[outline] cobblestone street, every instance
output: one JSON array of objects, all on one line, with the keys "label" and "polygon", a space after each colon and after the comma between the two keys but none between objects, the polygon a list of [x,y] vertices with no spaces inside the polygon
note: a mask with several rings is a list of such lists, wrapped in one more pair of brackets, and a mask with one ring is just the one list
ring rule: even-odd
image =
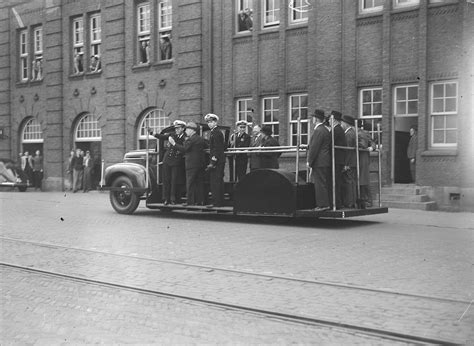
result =
[{"label": "cobblestone street", "polygon": [[[387,214],[343,220],[322,220],[318,221],[240,217],[206,214],[163,213],[146,209],[143,202],[137,212],[130,216],[116,214],[110,206],[107,194],[94,192],[88,194],[0,192],[0,206],[1,278],[2,299],[1,344],[24,343],[55,344],[63,342],[82,343],[221,343],[388,344],[401,342],[394,338],[381,340],[372,335],[364,335],[353,330],[321,325],[307,325],[175,298],[137,292],[129,288],[170,293],[175,295],[303,316],[346,325],[354,325],[464,344],[472,344],[474,339],[473,280],[472,270],[473,256],[474,214],[411,211],[393,209]],[[70,276],[43,275],[40,270]],[[95,284],[84,282],[82,278],[94,280]],[[118,284],[120,288],[102,283]]]}]

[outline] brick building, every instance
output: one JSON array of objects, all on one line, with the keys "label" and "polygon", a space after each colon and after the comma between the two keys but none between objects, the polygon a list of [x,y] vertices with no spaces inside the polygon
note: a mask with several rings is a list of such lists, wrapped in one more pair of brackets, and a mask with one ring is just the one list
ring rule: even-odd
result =
[{"label": "brick building", "polygon": [[208,1],[41,0],[23,1],[3,1],[0,7],[0,130],[0,157],[16,158],[19,152],[38,149],[44,152],[46,167],[45,187],[58,190],[64,188],[65,168],[70,149],[76,147],[92,151],[98,173],[102,159],[106,165],[120,161],[124,152],[144,146],[147,126],[158,129],[168,125],[175,119],[202,121],[204,113],[211,112],[221,115],[224,125],[231,125],[239,118],[271,125],[281,144],[295,145],[296,121],[298,114],[302,117],[303,141],[307,140],[311,128],[306,120],[315,108],[339,110],[382,128],[383,185],[409,182],[408,163],[406,156],[410,126],[418,125],[418,138],[416,183],[441,205],[474,209],[474,134],[473,89],[474,4],[464,0],[355,0],[351,1],[311,0],[260,1],[256,0]]}]

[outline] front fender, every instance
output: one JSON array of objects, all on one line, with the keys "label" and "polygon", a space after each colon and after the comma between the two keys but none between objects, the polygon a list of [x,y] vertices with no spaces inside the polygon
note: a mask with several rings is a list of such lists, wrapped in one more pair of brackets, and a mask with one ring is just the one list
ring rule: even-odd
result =
[{"label": "front fender", "polygon": [[146,183],[146,169],[144,166],[137,164],[124,162],[126,163],[117,163],[110,166],[105,169],[104,179],[105,183],[104,187],[110,187],[115,179],[119,176],[124,175],[130,178],[132,182],[134,188],[147,188]]}]

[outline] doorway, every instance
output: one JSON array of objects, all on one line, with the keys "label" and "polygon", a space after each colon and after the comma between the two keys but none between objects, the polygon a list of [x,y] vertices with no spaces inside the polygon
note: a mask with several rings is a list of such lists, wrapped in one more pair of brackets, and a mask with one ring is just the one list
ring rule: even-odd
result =
[{"label": "doorway", "polygon": [[409,160],[407,156],[407,151],[410,138],[410,127],[418,124],[418,116],[394,116],[394,147],[393,151],[394,155],[393,170],[394,174],[393,178],[395,183],[414,183],[411,177]]},{"label": "doorway", "polygon": [[102,163],[101,154],[101,141],[96,141],[84,142],[80,141],[75,143],[75,148],[83,150],[85,154],[85,152],[89,151],[92,159],[93,165],[91,177],[92,185],[92,189],[95,190],[99,185],[101,177],[101,161]]}]

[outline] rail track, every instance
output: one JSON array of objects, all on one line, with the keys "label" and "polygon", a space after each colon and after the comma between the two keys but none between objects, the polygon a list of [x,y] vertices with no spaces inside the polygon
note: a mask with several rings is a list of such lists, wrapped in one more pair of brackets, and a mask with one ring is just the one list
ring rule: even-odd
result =
[{"label": "rail track", "polygon": [[[7,261],[1,261],[0,266],[75,281],[93,285],[98,285],[129,290],[141,294],[145,294],[190,301],[231,310],[254,314],[264,317],[271,318],[302,324],[337,328],[352,333],[364,334],[377,337],[386,340],[393,340],[418,344],[432,344],[455,345],[462,344],[455,341],[380,328],[367,327],[361,324],[346,323],[325,318],[314,317],[256,307],[243,304],[235,304],[215,299],[205,299],[185,294],[178,294],[159,289],[142,287],[110,280],[103,280],[81,275],[74,275],[44,268],[37,268]],[[1,240],[32,245],[43,248],[68,250],[72,250],[91,254],[154,262],[158,264],[192,267],[209,271],[215,271],[268,279],[284,280],[288,283],[292,282],[303,283],[307,285],[313,285],[335,287],[365,292],[369,292],[392,296],[401,296],[429,301],[440,301],[448,303],[459,303],[468,305],[472,303],[466,300],[414,294],[407,292],[402,292],[344,284],[312,280],[239,270],[179,261],[150,258],[113,253],[90,249],[84,249],[58,245],[49,243],[22,240],[6,237],[0,237]]]}]

